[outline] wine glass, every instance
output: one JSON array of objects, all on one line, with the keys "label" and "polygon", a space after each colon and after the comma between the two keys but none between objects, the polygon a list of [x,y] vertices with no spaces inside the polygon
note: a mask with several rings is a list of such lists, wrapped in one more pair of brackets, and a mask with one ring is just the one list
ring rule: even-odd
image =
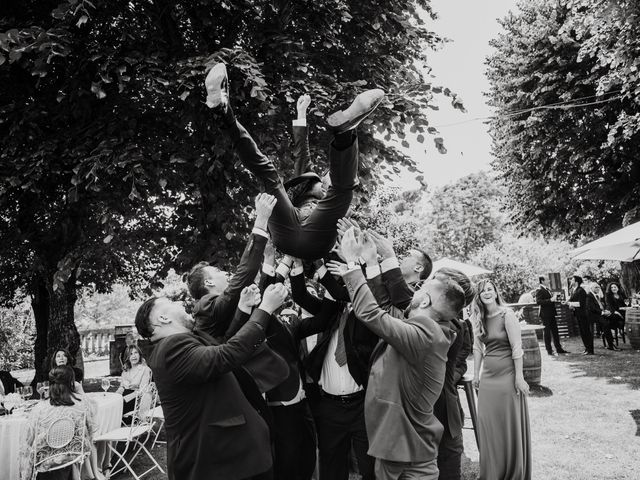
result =
[{"label": "wine glass", "polygon": [[44,393],[45,389],[44,386],[44,382],[37,382],[36,389],[40,397],[40,400],[44,399],[43,398]]},{"label": "wine glass", "polygon": [[33,395],[33,390],[31,385],[23,387],[24,399],[27,400],[31,399],[31,398]]},{"label": "wine glass", "polygon": [[109,389],[111,385],[110,384],[110,380],[107,378],[103,378],[101,381],[101,387],[104,391],[105,392],[104,394],[106,397],[106,393]]}]

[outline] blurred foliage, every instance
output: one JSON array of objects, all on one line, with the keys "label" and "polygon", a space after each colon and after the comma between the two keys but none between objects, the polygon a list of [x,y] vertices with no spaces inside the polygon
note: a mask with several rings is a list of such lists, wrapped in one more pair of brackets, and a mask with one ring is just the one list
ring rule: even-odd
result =
[{"label": "blurred foliage", "polygon": [[35,327],[28,302],[19,302],[12,308],[0,308],[0,370],[12,370],[24,368],[29,368],[33,363],[33,336],[35,333]]}]

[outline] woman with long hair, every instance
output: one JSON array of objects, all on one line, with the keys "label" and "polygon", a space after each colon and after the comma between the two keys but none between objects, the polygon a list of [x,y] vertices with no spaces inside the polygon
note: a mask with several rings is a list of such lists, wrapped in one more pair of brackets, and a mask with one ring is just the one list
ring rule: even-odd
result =
[{"label": "woman with long hair", "polygon": [[131,412],[135,405],[135,398],[151,381],[151,377],[152,373],[142,356],[142,350],[136,345],[131,345],[125,350],[124,359],[124,370],[121,377],[121,385],[116,391],[123,396],[124,403],[123,410],[123,414]]},{"label": "woman with long hair", "polygon": [[[84,443],[82,447],[88,456],[93,453],[93,444],[91,439],[97,429],[93,411],[83,397],[75,391],[75,375],[73,370],[70,366],[62,365],[53,368],[49,373],[49,401],[39,402],[29,414],[29,422],[23,440],[21,451],[21,479],[26,480],[31,480],[33,473],[34,448],[36,452],[36,459],[43,459],[55,452],[47,445],[47,432],[50,425],[62,418],[70,418],[74,421],[76,434],[84,430]],[[80,463],[67,468],[41,474],[36,478],[45,479],[64,479],[79,478]],[[59,458],[50,462],[50,468],[73,459],[69,458]],[[100,480],[105,479],[100,472],[96,472],[94,477]],[[79,436],[71,441],[80,441]],[[43,466],[47,466],[46,461]]]},{"label": "woman with long hair", "polygon": [[531,446],[527,397],[530,389],[523,376],[523,355],[520,326],[513,311],[504,306],[495,284],[489,280],[483,280],[478,283],[477,293],[472,304],[472,320],[474,324],[474,386],[479,389],[478,396],[478,432],[480,456],[480,480],[531,480]]},{"label": "woman with long hair", "polygon": [[74,362],[72,357],[68,350],[60,348],[55,350],[50,360],[50,365],[49,369],[52,370],[57,367],[62,366],[70,366],[74,372],[74,392],[81,394],[85,394],[81,383],[83,376],[82,370],[73,366]]},{"label": "woman with long hair", "polygon": [[615,337],[617,338],[617,329],[620,329],[623,342],[626,342],[624,329],[625,325],[625,310],[621,309],[626,306],[626,302],[627,296],[619,283],[614,281],[609,283],[606,288],[605,299],[606,311],[604,315],[608,315],[611,327],[616,333]]}]

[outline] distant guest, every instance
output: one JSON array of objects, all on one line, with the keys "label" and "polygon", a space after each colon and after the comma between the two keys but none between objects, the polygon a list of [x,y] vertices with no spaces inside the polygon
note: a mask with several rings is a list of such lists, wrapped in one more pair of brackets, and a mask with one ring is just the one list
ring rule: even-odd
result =
[{"label": "distant guest", "polygon": [[123,414],[131,412],[134,408],[136,395],[147,386],[151,381],[152,372],[142,357],[141,349],[138,346],[134,345],[129,347],[125,351],[125,355],[124,370],[121,377],[121,384],[116,392],[122,395],[124,400]]},{"label": "distant guest", "polygon": [[72,368],[74,372],[74,384],[75,392],[84,395],[84,391],[81,383],[83,378],[83,374],[82,370],[78,368],[73,366],[74,362],[73,358],[70,354],[67,349],[57,349],[51,358],[50,366],[50,370],[60,366],[68,366]]}]

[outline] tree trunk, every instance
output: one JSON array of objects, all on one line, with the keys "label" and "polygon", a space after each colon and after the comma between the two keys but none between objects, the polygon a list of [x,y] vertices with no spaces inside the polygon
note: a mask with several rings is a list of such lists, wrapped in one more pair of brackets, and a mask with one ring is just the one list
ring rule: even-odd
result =
[{"label": "tree trunk", "polygon": [[32,384],[34,388],[37,382],[48,380],[47,349],[48,326],[49,310],[49,293],[47,287],[42,279],[38,278],[35,282],[34,292],[33,293],[31,303],[34,315],[36,331],[36,335],[34,347],[34,361],[35,375]]},{"label": "tree trunk", "polygon": [[[76,281],[75,274],[72,274],[68,281],[65,283],[63,288],[59,288],[54,292],[52,283],[48,285],[48,289],[50,297],[49,306],[49,316],[47,336],[47,353],[49,358],[59,349],[66,349],[71,355],[74,360],[74,366],[82,367],[82,361],[80,349],[80,337],[75,324],[74,313],[74,307],[77,299],[76,290]],[[53,275],[49,278],[53,279]]]}]

